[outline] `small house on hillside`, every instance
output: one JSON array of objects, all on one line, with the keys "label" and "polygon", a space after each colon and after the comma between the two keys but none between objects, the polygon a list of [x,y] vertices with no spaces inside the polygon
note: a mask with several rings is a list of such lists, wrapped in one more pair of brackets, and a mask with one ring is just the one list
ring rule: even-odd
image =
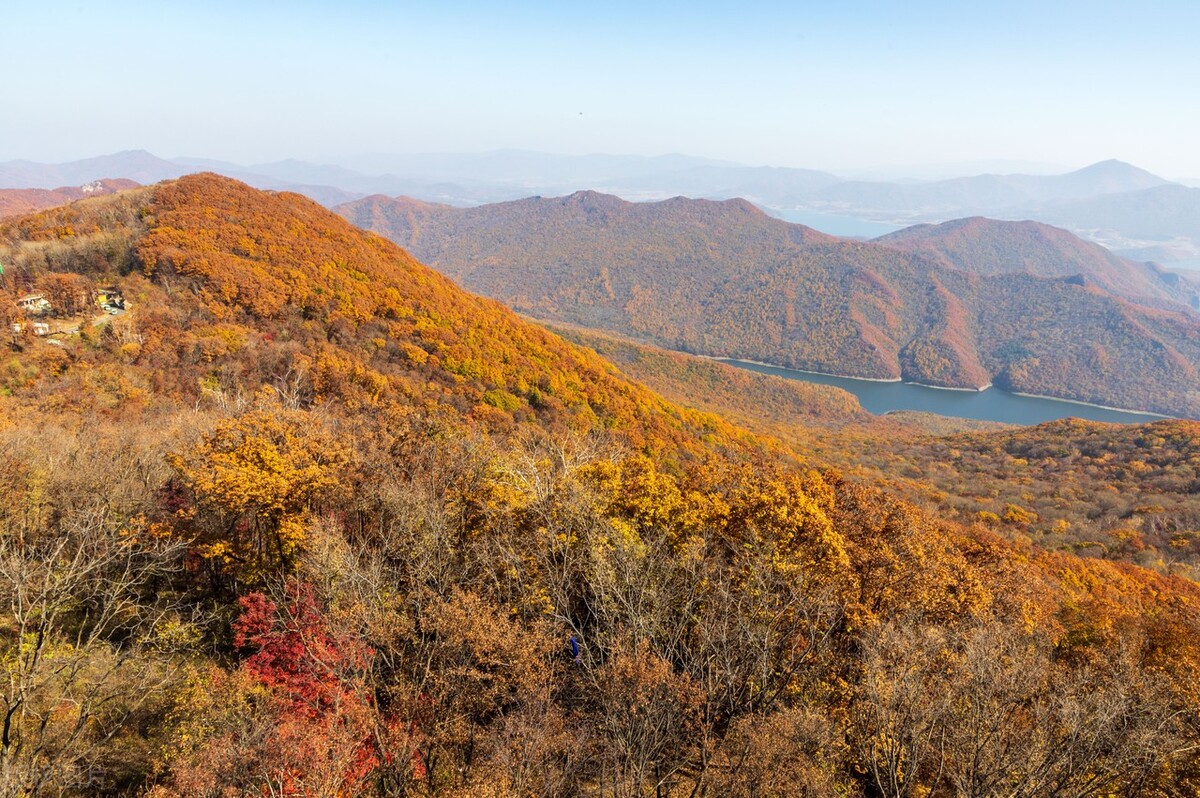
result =
[{"label": "small house on hillside", "polygon": [[[31,326],[32,332],[39,337],[49,336],[51,332],[49,324],[44,322],[33,322]],[[24,325],[15,322],[12,326],[12,330],[14,334],[20,334],[24,329]]]},{"label": "small house on hillside", "polygon": [[19,299],[17,303],[19,308],[27,314],[38,316],[48,314],[52,309],[52,305],[43,294],[29,294]]},{"label": "small house on hillside", "polygon": [[120,290],[114,287],[100,288],[96,292],[96,303],[99,308],[111,314],[115,314],[125,309],[125,301],[123,295]]}]

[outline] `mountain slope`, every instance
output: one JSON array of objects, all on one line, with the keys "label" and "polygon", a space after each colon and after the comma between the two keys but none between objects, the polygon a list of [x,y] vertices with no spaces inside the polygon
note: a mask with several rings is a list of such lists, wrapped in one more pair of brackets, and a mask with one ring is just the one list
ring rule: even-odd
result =
[{"label": "mountain slope", "polygon": [[863,463],[874,462],[888,472],[904,472],[937,497],[926,505],[937,508],[936,512],[965,519],[982,518],[996,526],[1032,536],[1041,546],[1082,552],[1090,556],[1124,560],[1196,578],[1200,575],[1200,537],[1194,524],[1200,513],[1200,423],[1172,420],[1134,425],[1113,425],[1070,419],[1026,428],[935,437],[894,436],[891,440],[861,436],[855,450]]},{"label": "mountain slope", "polygon": [[589,191],[562,198],[525,200],[464,210],[376,196],[337,208],[348,219],[392,238],[467,287],[498,299],[533,316],[621,333],[671,349],[766,362],[788,367],[870,378],[912,380],[940,386],[977,387],[993,382],[1010,389],[1117,406],[1193,415],[1200,413],[1200,321],[1189,311],[1148,308],[1114,296],[1095,284],[1073,278],[1048,279],[1027,274],[978,275],[947,267],[936,258],[872,243],[844,241],[766,216],[743,201],[711,202],[682,199],[635,204]]},{"label": "mountain slope", "polygon": [[1200,421],[1162,421],[1133,425],[1106,424],[1072,419],[1023,428],[902,412],[876,418],[860,411],[852,397],[839,389],[765,375],[576,328],[554,328],[567,338],[588,346],[617,365],[623,372],[680,404],[717,413],[753,431],[780,439],[821,467],[832,467],[898,494],[938,515],[969,523],[980,521],[1012,538],[1028,537],[1044,548],[1082,552],[1092,557],[1131,562],[1196,580],[1200,574],[1200,532],[1195,529],[1200,507]]},{"label": "mountain slope", "polygon": [[[362,405],[401,398],[422,404],[443,404],[501,427],[525,421],[554,426],[596,420],[613,429],[624,430],[647,449],[678,452],[693,446],[687,430],[704,429],[736,446],[740,435],[729,426],[695,414],[683,416],[653,395],[623,380],[602,360],[517,317],[494,302],[469,295],[383,238],[367,235],[299,195],[266,193],[212,174],[202,174],[139,191],[77,203],[0,225],[0,257],[17,291],[43,287],[31,274],[89,252],[95,263],[84,268],[82,277],[137,269],[127,290],[137,294],[139,328],[127,370],[186,397],[248,390],[302,372],[303,391],[312,401],[333,400]],[[216,356],[232,359],[222,370],[205,365]],[[164,297],[164,286],[185,291]]]},{"label": "mountain slope", "polygon": [[794,429],[821,426],[839,427],[852,422],[862,422],[871,418],[851,393],[838,388],[759,374],[715,361],[638,344],[626,339],[581,328],[550,325],[550,329],[569,340],[587,347],[616,365],[622,373],[678,404],[715,413],[753,431],[784,440],[794,437]]},{"label": "mountain slope", "polygon": [[1064,277],[1080,275],[1116,294],[1144,302],[1184,302],[1189,298],[1178,290],[1174,281],[1153,265],[1127,260],[1098,245],[1082,240],[1065,230],[1030,221],[1012,222],[974,217],[949,221],[938,225],[918,225],[873,239],[877,243],[930,256],[946,267],[983,275],[1024,272],[1043,277]]}]

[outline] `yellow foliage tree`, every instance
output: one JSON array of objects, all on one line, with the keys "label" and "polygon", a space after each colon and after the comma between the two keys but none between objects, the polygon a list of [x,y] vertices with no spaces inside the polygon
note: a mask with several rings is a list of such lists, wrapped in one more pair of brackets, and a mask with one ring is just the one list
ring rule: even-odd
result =
[{"label": "yellow foliage tree", "polygon": [[289,569],[297,547],[303,543],[305,526],[313,509],[321,502],[343,492],[343,475],[350,458],[347,448],[330,435],[313,415],[304,411],[259,410],[222,422],[185,455],[173,455],[170,460],[196,498],[197,510],[211,522],[202,526],[202,555],[239,571],[242,577],[252,581],[277,568]]}]

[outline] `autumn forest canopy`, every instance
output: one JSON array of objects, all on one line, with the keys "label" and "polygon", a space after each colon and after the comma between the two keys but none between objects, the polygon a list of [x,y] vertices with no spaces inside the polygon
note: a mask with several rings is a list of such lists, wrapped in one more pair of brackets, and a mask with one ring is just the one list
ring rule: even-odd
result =
[{"label": "autumn forest canopy", "polygon": [[[550,331],[460,287],[393,244],[294,194],[266,192],[203,173],[0,221],[0,660],[0,796],[348,796],[1181,796],[1200,792],[1200,587],[1196,583],[1200,430],[1185,421],[1125,428],[1069,422],[1030,429],[935,429],[899,419],[872,419],[843,393],[785,386],[626,341]],[[962,300],[1029,281],[944,272],[920,291],[939,323],[890,315],[884,255],[819,236],[801,240],[737,207],[784,257],[774,278],[818,252],[835,264],[859,250],[879,260],[841,277],[862,288],[855,312],[915,335],[887,362],[843,329],[828,332],[865,367],[946,369],[947,380],[984,375],[1006,355],[964,348]],[[1036,309],[1048,324],[1061,297],[1086,292],[1094,317],[1127,321],[1127,338],[1091,342],[1115,363],[1166,364],[1200,339],[1176,311],[1049,279]],[[598,318],[657,339],[693,306],[635,289],[629,273],[599,271],[589,283],[549,282],[528,305]],[[780,341],[795,333],[729,309],[691,342],[738,338],[761,323]],[[1049,347],[1003,361],[1014,384],[1034,384],[1054,366]],[[1188,389],[1147,368],[1144,391],[1185,398]],[[737,414],[743,397],[761,397],[762,412]],[[700,251],[678,253],[679,270],[702,262]],[[930,256],[894,249],[906,269]],[[815,306],[842,301],[813,287]],[[441,246],[471,246],[457,234]]]}]

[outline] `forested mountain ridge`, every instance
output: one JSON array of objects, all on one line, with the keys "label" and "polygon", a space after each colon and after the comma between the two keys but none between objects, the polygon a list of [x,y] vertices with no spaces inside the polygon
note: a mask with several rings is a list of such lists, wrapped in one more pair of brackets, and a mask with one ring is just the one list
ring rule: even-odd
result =
[{"label": "forested mountain ridge", "polygon": [[[1067,227],[1085,237],[1140,260],[1175,261],[1197,256],[1196,199],[1200,194],[1128,164],[1108,160],[1065,174],[982,174],[923,182],[863,181],[805,169],[741,165],[680,156],[566,156],[508,150],[474,154],[367,155],[339,158],[328,164],[290,159],[247,165],[201,157],[164,159],[136,149],[67,163],[0,162],[0,188],[29,189],[82,184],[106,177],[131,179],[146,184],[200,170],[213,171],[264,189],[297,191],[329,207],[374,194],[407,195],[464,207],[536,195],[555,196],[586,188],[638,200],[684,195],[711,199],[744,198],[780,212],[798,211],[908,222],[938,222],[979,214],[1008,219],[1031,219]],[[1019,168],[1017,164],[974,164],[973,169]]]},{"label": "forested mountain ridge", "polygon": [[1167,307],[1190,300],[1195,289],[1180,285],[1177,279],[1155,264],[1135,262],[1118,256],[1099,245],[1080,239],[1066,230],[1031,221],[1012,222],[973,217],[932,225],[917,225],[874,239],[875,243],[929,255],[944,267],[985,275],[1026,272],[1041,277],[1068,277],[1079,275],[1113,293],[1141,303]]},{"label": "forested mountain ridge", "polygon": [[[53,275],[47,296],[85,293],[107,269],[130,271],[138,327],[128,372],[142,372],[160,388],[193,400],[209,390],[221,395],[251,391],[301,368],[310,402],[334,397],[352,405],[387,397],[442,404],[501,425],[537,417],[553,427],[580,413],[609,427],[659,427],[658,445],[677,435],[670,427],[713,424],[712,420],[679,419],[656,421],[658,398],[622,380],[605,362],[518,318],[492,301],[469,295],[386,241],[363,234],[315,204],[293,195],[258,191],[217,175],[196,175],[140,193],[75,204],[0,225],[0,236],[13,240],[3,257],[14,273],[10,284],[17,293],[44,287],[29,274],[48,267]],[[183,284],[188,289],[168,302],[150,276],[169,288]],[[220,355],[230,357],[238,370],[208,368]],[[237,332],[211,324],[241,319]],[[248,231],[242,217],[258,224]]]},{"label": "forested mountain ridge", "polygon": [[[464,209],[373,196],[338,208],[350,220],[392,238],[464,285],[536,317],[621,333],[670,349],[773,363],[781,366],[868,378],[909,380],[939,386],[972,388],[994,383],[1008,389],[1115,406],[1194,416],[1200,413],[1200,317],[1180,305],[1151,308],[1114,295],[1086,276],[1048,278],[1026,273],[973,274],[946,266],[945,256],[903,251],[881,244],[841,240],[760,214],[747,203],[676,200],[635,204],[589,191],[562,198],[538,198]],[[1115,267],[1104,258],[1093,271],[1110,275]]]},{"label": "forested mountain ridge", "polygon": [[0,559],[4,788],[19,794],[194,796],[258,794],[449,796],[648,794],[951,795],[977,783],[1032,795],[1068,795],[1091,789],[1165,796],[1195,790],[1200,588],[1182,579],[1007,543],[981,526],[951,524],[836,473],[800,469],[776,445],[702,412],[684,410],[624,378],[596,356],[459,289],[384,239],[364,233],[297,195],[264,193],[210,174],[81,202],[0,225],[5,331],[13,330],[0,369]]}]

